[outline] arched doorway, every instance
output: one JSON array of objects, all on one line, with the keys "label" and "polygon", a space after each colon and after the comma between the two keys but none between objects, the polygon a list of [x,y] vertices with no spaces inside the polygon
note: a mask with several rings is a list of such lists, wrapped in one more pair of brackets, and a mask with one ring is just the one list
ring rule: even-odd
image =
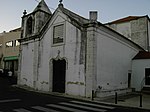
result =
[{"label": "arched doorway", "polygon": [[65,85],[66,71],[66,62],[63,58],[63,60],[57,59],[59,60],[55,60],[51,61],[53,62],[53,86],[52,91],[55,92],[65,93]]}]

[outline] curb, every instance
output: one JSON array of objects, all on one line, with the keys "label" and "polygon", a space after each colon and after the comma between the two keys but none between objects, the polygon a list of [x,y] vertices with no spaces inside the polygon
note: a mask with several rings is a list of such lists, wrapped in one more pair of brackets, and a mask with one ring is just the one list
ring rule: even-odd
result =
[{"label": "curb", "polygon": [[141,107],[133,106],[121,105],[113,103],[112,103],[101,101],[97,98],[93,98],[95,99],[93,100],[89,98],[86,98],[78,96],[69,95],[60,93],[53,92],[49,92],[36,90],[32,88],[30,88],[26,86],[24,86],[12,85],[12,87],[21,89],[27,91],[31,91],[32,92],[44,94],[48,95],[52,95],[57,97],[61,97],[68,98],[72,99],[85,101],[92,102],[105,105],[117,107],[129,108],[134,109],[138,109],[148,111],[150,111],[150,109],[145,108]]}]

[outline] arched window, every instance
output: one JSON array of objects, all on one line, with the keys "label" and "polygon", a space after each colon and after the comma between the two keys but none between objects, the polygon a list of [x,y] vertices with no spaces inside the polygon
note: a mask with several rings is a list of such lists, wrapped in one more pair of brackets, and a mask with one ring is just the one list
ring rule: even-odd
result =
[{"label": "arched window", "polygon": [[27,21],[27,34],[32,34],[33,28],[33,21],[32,17],[29,17]]}]

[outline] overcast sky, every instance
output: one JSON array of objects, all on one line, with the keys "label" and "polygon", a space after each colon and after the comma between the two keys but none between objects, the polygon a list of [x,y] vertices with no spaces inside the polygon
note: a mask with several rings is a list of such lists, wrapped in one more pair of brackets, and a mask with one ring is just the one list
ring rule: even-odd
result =
[{"label": "overcast sky", "polygon": [[[102,23],[105,23],[110,22],[114,20],[128,16],[140,16],[149,15],[150,17],[150,0],[63,0],[64,7],[86,18],[89,18],[89,11],[98,11],[98,21]],[[39,0],[1,0],[0,5],[0,33],[4,31],[8,31],[12,30],[21,26],[21,18],[23,14],[22,14],[24,10],[27,10],[28,13],[32,12],[37,5]],[[56,9],[59,3],[59,0],[45,0],[51,11],[52,12],[54,12],[54,9]]]}]

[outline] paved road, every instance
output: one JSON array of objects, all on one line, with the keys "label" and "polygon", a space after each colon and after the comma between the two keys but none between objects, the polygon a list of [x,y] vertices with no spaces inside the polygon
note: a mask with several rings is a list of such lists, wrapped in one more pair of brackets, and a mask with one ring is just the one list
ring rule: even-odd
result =
[{"label": "paved road", "polygon": [[119,107],[112,106],[100,103],[93,102],[74,99],[56,96],[44,94],[37,93],[35,92],[27,91],[20,89],[12,87],[11,86],[12,83],[10,79],[6,78],[0,78],[0,112],[122,112],[149,112],[145,110],[143,110],[135,109]]}]

